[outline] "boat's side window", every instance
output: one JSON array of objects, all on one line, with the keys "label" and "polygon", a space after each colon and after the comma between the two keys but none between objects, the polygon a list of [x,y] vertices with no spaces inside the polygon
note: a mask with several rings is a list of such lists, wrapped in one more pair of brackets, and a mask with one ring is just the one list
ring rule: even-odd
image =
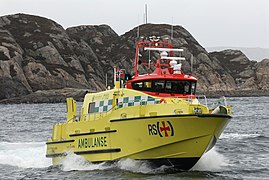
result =
[{"label": "boat's side window", "polygon": [[191,94],[195,94],[196,87],[196,83],[194,82],[192,82],[191,85]]},{"label": "boat's side window", "polygon": [[184,82],[182,81],[174,81],[173,84],[173,92],[176,93],[183,94],[184,92]]},{"label": "boat's side window", "polygon": [[145,81],[144,84],[144,88],[142,88],[146,91],[151,91],[152,86],[152,82],[150,81]]},{"label": "boat's side window", "polygon": [[168,93],[173,92],[172,85],[173,83],[170,81],[166,81],[165,93],[166,92],[170,92]]},{"label": "boat's side window", "polygon": [[189,81],[175,80],[154,80],[152,81],[148,80],[150,81],[133,82],[132,85],[133,89],[142,91],[146,91],[162,93],[168,93],[187,94],[195,94],[196,84],[196,82]]},{"label": "boat's side window", "polygon": [[89,106],[88,113],[94,113],[95,107],[95,102],[91,102],[90,104],[89,102]]},{"label": "boat's side window", "polygon": [[154,83],[154,87],[153,92],[163,92],[164,91],[165,81],[155,81]]},{"label": "boat's side window", "polygon": [[133,89],[138,90],[142,90],[143,88],[143,82],[134,82],[133,85]]},{"label": "boat's side window", "polygon": [[186,81],[184,85],[184,93],[188,94],[192,94],[190,92],[190,82]]},{"label": "boat's side window", "polygon": [[166,93],[178,93],[179,89],[179,84],[178,86],[179,82],[177,81],[168,81],[170,80],[166,81],[166,85],[165,90]]}]

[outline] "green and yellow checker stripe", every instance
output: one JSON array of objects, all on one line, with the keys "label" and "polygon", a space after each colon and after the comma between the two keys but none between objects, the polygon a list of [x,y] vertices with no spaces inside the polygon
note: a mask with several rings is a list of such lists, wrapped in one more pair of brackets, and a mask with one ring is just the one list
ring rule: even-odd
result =
[{"label": "green and yellow checker stripe", "polygon": [[94,112],[103,112],[108,111],[112,109],[112,99],[108,99],[110,100],[98,101],[100,102],[95,102],[95,107]]},{"label": "green and yellow checker stripe", "polygon": [[161,101],[158,99],[156,99],[150,96],[132,96],[130,97],[119,98],[118,101],[118,108],[128,107],[133,106],[145,105],[150,104],[157,104]]},{"label": "green and yellow checker stripe", "polygon": [[[119,109],[120,108],[134,106],[144,105],[151,104],[157,104],[161,101],[158,99],[154,98],[150,96],[130,96],[132,97],[127,97],[119,98],[118,101],[117,105]],[[99,113],[108,111],[112,109],[112,99],[108,99],[110,100],[98,101],[100,102],[95,102],[95,107],[94,111],[95,113]]]}]

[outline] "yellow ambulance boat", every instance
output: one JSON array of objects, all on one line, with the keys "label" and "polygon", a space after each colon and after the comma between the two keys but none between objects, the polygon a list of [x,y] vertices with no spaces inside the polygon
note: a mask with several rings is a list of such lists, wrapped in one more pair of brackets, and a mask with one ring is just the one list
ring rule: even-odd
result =
[{"label": "yellow ambulance boat", "polygon": [[51,158],[54,165],[60,164],[67,154],[67,152],[72,152],[83,157],[87,160],[94,163],[102,162],[106,161],[111,162],[126,158],[137,160],[145,160],[153,166],[170,166],[174,169],[183,170],[187,170],[194,166],[201,156],[213,147],[227,124],[231,117],[231,111],[226,102],[211,109],[206,105],[206,97],[203,98],[203,104],[195,94],[197,79],[191,75],[184,74],[181,68],[185,58],[181,56],[183,49],[173,48],[171,44],[167,41],[160,41],[160,39],[152,36],[149,40],[139,41],[136,46],[136,56],[134,66],[134,76],[128,76],[124,70],[116,70],[114,67],[114,88],[104,91],[96,93],[86,93],[80,115],[76,115],[76,101],[72,98],[67,98],[67,106],[68,112],[66,122],[62,124],[54,124],[52,136],[46,143],[47,147],[46,157]]}]

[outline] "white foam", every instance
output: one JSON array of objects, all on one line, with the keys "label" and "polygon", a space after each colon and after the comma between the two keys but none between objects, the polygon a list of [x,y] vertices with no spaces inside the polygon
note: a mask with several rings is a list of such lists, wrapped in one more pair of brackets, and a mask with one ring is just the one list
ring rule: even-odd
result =
[{"label": "white foam", "polygon": [[109,166],[104,163],[94,164],[88,161],[83,157],[75,154],[71,152],[68,152],[66,158],[63,160],[62,165],[62,170],[65,171],[71,171],[75,170],[82,171],[99,170],[104,170],[110,168],[110,166]]},{"label": "white foam", "polygon": [[[125,171],[129,171],[135,173],[149,174],[162,173],[171,167],[168,167],[164,166],[157,168],[155,168],[151,167],[147,161],[140,160],[126,159],[122,159],[117,162],[118,163],[112,164],[103,163],[95,164],[89,162],[81,156],[76,155],[73,153],[68,153],[68,154],[63,162],[63,171],[71,171],[76,170],[80,171],[103,170],[115,168],[118,169]],[[219,153],[213,148],[210,151],[203,155],[203,156],[198,162],[191,170],[196,171],[218,171],[223,170],[224,167],[228,165],[228,159],[226,159],[223,155]]]},{"label": "white foam", "polygon": [[241,139],[248,138],[252,138],[260,136],[260,134],[254,134],[256,133],[251,134],[247,134],[233,133],[223,133],[222,135],[221,133],[220,139]]},{"label": "white foam", "polygon": [[117,166],[119,169],[133,172],[138,173],[142,173],[146,174],[154,172],[153,171],[153,170],[148,164],[146,161],[135,160],[129,159],[122,159],[117,162]]},{"label": "white foam", "polygon": [[[52,165],[51,159],[45,157],[46,147],[44,142],[26,142],[18,143],[0,142],[0,164],[4,164],[12,166],[16,166],[22,168],[41,168],[48,167]],[[143,161],[128,159],[123,159],[114,164],[103,163],[95,164],[88,161],[81,156],[77,155],[73,153],[69,153],[66,157],[63,162],[63,166],[62,167],[63,171],[68,171],[77,170],[81,171],[90,170],[103,170],[108,169],[115,168],[136,173],[140,173],[147,174],[164,172],[168,168],[164,166],[159,168],[151,168],[147,161]],[[221,154],[219,153],[214,148],[202,156],[202,157],[198,162],[191,170],[206,171],[218,171],[228,164],[228,160]]]},{"label": "white foam", "polygon": [[[71,171],[75,170],[82,171],[103,170],[110,169],[114,168],[135,173],[150,174],[161,173],[166,171],[169,167],[164,166],[157,168],[152,168],[147,161],[140,160],[126,159],[122,159],[118,161],[118,162],[114,164],[104,163],[91,163],[81,156],[77,155],[73,153],[69,152],[65,159],[63,160],[62,169],[64,171]],[[213,148],[208,152],[202,156],[202,157],[198,162],[191,170],[200,171],[219,171],[224,169],[228,164],[228,159],[223,156],[223,155],[219,153]]]},{"label": "white foam", "polygon": [[76,170],[80,171],[103,170],[113,168],[139,173],[148,173],[152,172],[152,170],[147,164],[145,161],[140,161],[129,159],[124,159],[120,160],[113,164],[105,163],[91,163],[81,156],[75,154],[71,152],[69,152],[66,157],[63,161],[62,166],[63,171],[71,171]]},{"label": "white foam", "polygon": [[101,170],[112,169],[112,168],[137,173],[150,174],[158,172],[158,173],[163,172],[166,168],[165,166],[155,169],[150,167],[147,161],[138,160],[126,159],[122,159],[118,161],[115,163],[109,164],[111,163],[97,163],[99,164],[89,162],[84,158],[83,157],[70,152],[69,152],[66,157],[63,161],[62,166],[62,170],[65,171],[71,171],[75,170],[82,171]]},{"label": "white foam", "polygon": [[217,152],[215,148],[212,148],[209,152],[205,153],[201,158],[191,170],[200,171],[218,171],[222,170],[228,165],[229,161],[226,157],[221,154]]},{"label": "white foam", "polygon": [[0,164],[4,164],[12,166],[16,166],[22,168],[40,168],[49,167],[51,164],[52,166],[51,159],[45,157],[46,150],[45,143],[43,142],[26,142],[18,143],[0,142]]}]

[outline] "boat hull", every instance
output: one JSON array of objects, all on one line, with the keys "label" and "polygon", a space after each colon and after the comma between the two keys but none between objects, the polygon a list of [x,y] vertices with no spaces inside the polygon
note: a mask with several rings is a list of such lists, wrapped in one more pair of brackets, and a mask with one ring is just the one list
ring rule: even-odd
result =
[{"label": "boat hull", "polygon": [[160,166],[172,167],[172,171],[175,170],[188,170],[192,168],[198,161],[201,158],[197,157],[192,157],[188,158],[166,158],[154,159],[148,160],[148,161],[152,167],[162,167]]},{"label": "boat hull", "polygon": [[152,165],[157,166],[165,165],[184,170],[189,169],[198,161],[201,156],[213,146],[230,119],[229,115],[181,115],[159,116],[123,119],[113,119],[109,120],[109,128],[97,131],[97,126],[94,132],[83,132],[77,133],[76,129],[83,129],[93,123],[85,121],[65,125],[61,127],[62,134],[67,133],[69,138],[61,141],[47,142],[47,157],[53,158],[53,164],[60,164],[67,152],[70,151],[82,156],[87,160],[93,162],[113,161],[125,158],[140,160],[148,160]]}]

